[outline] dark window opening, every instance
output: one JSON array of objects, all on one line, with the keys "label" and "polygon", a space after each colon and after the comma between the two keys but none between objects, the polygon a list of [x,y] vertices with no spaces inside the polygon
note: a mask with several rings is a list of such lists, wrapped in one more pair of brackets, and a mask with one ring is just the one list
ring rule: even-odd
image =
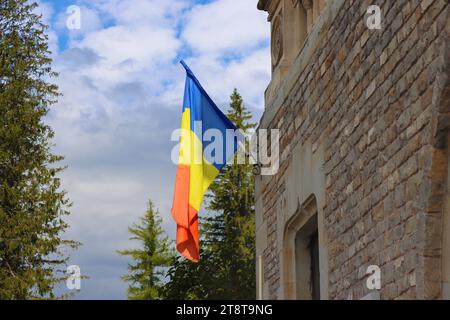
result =
[{"label": "dark window opening", "polygon": [[319,237],[316,218],[314,215],[297,233],[295,239],[295,278],[296,298],[302,300],[320,300],[320,279],[319,244]]},{"label": "dark window opening", "polygon": [[309,249],[310,258],[311,264],[311,278],[310,276],[311,296],[312,300],[320,300],[320,280],[319,257],[319,248],[318,233],[316,230],[310,238]]}]

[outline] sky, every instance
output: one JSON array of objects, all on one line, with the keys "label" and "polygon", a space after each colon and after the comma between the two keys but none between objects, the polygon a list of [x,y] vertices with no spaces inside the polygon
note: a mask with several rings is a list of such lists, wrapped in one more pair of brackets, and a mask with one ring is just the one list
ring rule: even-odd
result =
[{"label": "sky", "polygon": [[[130,240],[127,228],[138,220],[145,212],[148,199],[152,199],[163,219],[163,228],[171,238],[175,237],[175,225],[170,216],[176,167],[171,161],[171,153],[177,142],[171,140],[172,131],[180,127],[182,100],[185,76],[179,60],[184,59],[199,79],[205,89],[220,108],[226,112],[232,88],[237,88],[257,121],[263,112],[264,91],[270,80],[269,27],[266,14],[256,9],[257,0],[38,0],[38,11],[48,25],[49,45],[52,52],[53,69],[60,74],[56,81],[62,95],[45,120],[55,131],[54,152],[66,156],[62,164],[68,167],[61,176],[63,187],[73,203],[68,221],[70,227],[63,238],[80,241],[83,245],[71,254],[69,264],[78,266],[89,279],[82,280],[80,292],[73,299],[126,299],[127,284],[119,278],[127,272],[128,258],[119,256],[115,250],[135,247],[139,244]],[[80,29],[68,28],[67,20],[73,17],[68,8],[74,4],[80,8]],[[69,291],[63,287],[57,290],[63,294]]]}]

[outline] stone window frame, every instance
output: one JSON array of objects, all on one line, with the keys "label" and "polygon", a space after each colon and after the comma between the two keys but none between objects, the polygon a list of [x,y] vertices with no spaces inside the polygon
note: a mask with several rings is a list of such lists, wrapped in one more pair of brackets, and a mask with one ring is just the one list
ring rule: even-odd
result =
[{"label": "stone window frame", "polygon": [[[439,299],[450,300],[450,111],[450,106],[448,102],[450,98],[450,79],[448,75],[450,64],[445,62],[437,76],[434,83],[432,104],[436,112],[431,120],[432,127],[431,140],[431,162],[428,168],[428,176],[431,180],[431,184],[427,187],[429,191],[424,200],[425,208],[418,227],[422,240],[419,260],[424,270],[418,274],[418,286],[421,290],[418,297],[422,299]],[[448,51],[445,57],[449,57]]]},{"label": "stone window frame", "polygon": [[446,138],[447,144],[446,152],[447,168],[446,186],[445,193],[444,203],[443,207],[442,240],[442,256],[441,260],[442,276],[442,300],[450,300],[450,155],[450,133],[448,133]]},{"label": "stone window frame", "polygon": [[[296,272],[297,268],[296,239],[301,232],[301,236],[305,241],[304,254],[310,254],[306,245],[308,240],[314,232],[318,232],[319,244],[320,248],[320,235],[318,207],[317,199],[315,195],[311,195],[290,219],[287,221],[284,233],[282,258],[283,260],[283,270],[282,277],[284,292],[284,298],[290,300],[298,299],[303,300],[307,300],[311,299],[310,287],[308,283],[310,279],[309,276],[303,277]],[[299,288],[297,283],[303,283],[303,287]],[[320,297],[325,297],[321,288]],[[306,270],[310,271],[309,266],[305,266]]]}]

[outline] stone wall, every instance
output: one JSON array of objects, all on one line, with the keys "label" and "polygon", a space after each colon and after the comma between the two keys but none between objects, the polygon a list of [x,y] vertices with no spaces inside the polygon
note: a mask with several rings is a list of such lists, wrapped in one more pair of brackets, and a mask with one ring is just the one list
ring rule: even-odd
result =
[{"label": "stone wall", "polygon": [[[263,257],[263,298],[286,298],[283,275],[283,237],[286,221],[310,194],[316,196],[319,208],[321,247],[325,253],[321,258],[321,277],[327,282],[321,286],[324,299],[359,299],[368,294],[366,270],[369,265],[378,265],[381,269],[382,288],[379,292],[381,299],[433,299],[442,297],[442,218],[447,176],[447,141],[450,109],[449,0],[385,0],[357,1],[329,0],[326,6],[284,79],[279,80],[275,90],[266,92],[266,108],[259,127],[280,129],[280,168],[276,176],[256,177],[257,241],[257,254]],[[368,5],[379,5],[382,11],[382,30],[369,30],[366,25]],[[307,171],[316,173],[301,179]]]}]

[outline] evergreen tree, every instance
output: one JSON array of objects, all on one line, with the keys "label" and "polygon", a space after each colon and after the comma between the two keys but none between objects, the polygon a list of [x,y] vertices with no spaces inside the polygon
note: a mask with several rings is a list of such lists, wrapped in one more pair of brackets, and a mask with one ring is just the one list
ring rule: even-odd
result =
[{"label": "evergreen tree", "polygon": [[[211,200],[206,209],[220,213],[207,219],[206,225],[207,233],[211,234],[211,250],[218,253],[218,260],[223,269],[223,287],[226,299],[246,299],[255,298],[256,291],[255,284],[255,241],[254,218],[254,193],[253,166],[248,162],[248,153],[245,164],[239,164],[227,165],[210,187],[210,192],[208,196]],[[254,128],[255,124],[249,122],[252,117],[249,111],[245,108],[242,98],[235,88],[232,94],[230,108],[227,116],[238,128],[244,131]]]},{"label": "evergreen tree", "polygon": [[0,299],[52,298],[55,283],[65,279],[56,277],[68,258],[61,251],[66,245],[75,247],[78,243],[63,240],[61,236],[68,226],[64,221],[70,204],[64,191],[60,191],[60,181],[57,176],[62,169],[55,164],[63,158],[51,153],[53,131],[43,121],[51,105],[55,103],[58,95],[58,87],[48,81],[57,74],[52,72],[50,53],[48,49],[48,37],[45,33],[46,27],[41,21],[41,17],[32,12],[37,5],[25,0],[1,0],[0,5]]},{"label": "evergreen tree", "polygon": [[129,240],[138,240],[141,244],[141,248],[118,251],[121,255],[132,257],[133,262],[128,265],[130,273],[121,278],[130,283],[128,290],[128,295],[129,299],[138,300],[150,300],[159,299],[162,286],[162,278],[165,274],[164,269],[173,261],[173,254],[169,240],[161,228],[161,219],[157,210],[155,210],[153,203],[149,200],[147,210],[144,216],[140,218],[140,224],[135,224],[129,228],[129,233],[133,235]]},{"label": "evergreen tree", "polygon": [[168,271],[168,277],[170,280],[163,286],[163,299],[183,300],[220,299],[220,294],[218,297],[216,292],[221,291],[218,279],[222,273],[216,269],[217,265],[212,252],[201,249],[200,252],[200,263],[193,263],[178,255],[174,258],[171,266]]},{"label": "evergreen tree", "polygon": [[[253,167],[247,160],[245,164],[237,164],[227,165],[210,187],[207,197],[210,200],[207,205],[207,209],[214,213],[200,221],[200,229],[202,235],[200,261],[197,265],[178,257],[169,271],[170,280],[165,287],[165,297],[171,299],[255,299],[255,244],[254,215],[254,187],[252,171]],[[244,106],[242,98],[235,88],[231,96],[230,108],[227,115],[239,129],[246,130],[256,127],[250,122],[251,114]]]}]

